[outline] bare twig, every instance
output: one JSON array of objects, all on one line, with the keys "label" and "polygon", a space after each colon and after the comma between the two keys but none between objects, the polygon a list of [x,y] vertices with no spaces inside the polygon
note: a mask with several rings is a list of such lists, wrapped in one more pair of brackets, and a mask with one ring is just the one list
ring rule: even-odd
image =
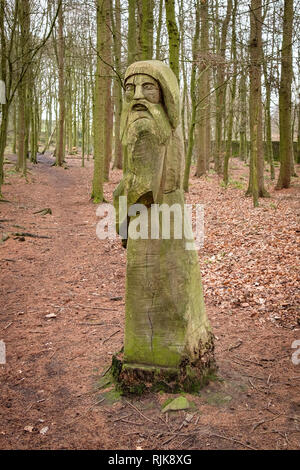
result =
[{"label": "bare twig", "polygon": [[125,419],[121,418],[120,420],[125,423],[131,424],[139,426],[139,425],[143,425],[145,423],[140,423],[129,421]]},{"label": "bare twig", "polygon": [[237,355],[235,355],[233,356],[242,361],[251,363],[257,365],[261,367],[264,367],[261,363],[253,361],[249,359],[245,359]]},{"label": "bare twig", "polygon": [[160,416],[158,416],[160,420],[161,420],[164,425],[168,427],[169,431],[171,431],[170,425],[169,424],[167,420],[168,414],[167,412],[165,415],[165,420]]},{"label": "bare twig", "polygon": [[230,438],[222,435],[216,434],[209,434],[209,437],[217,437],[233,442],[237,443],[243,446],[252,450],[257,450],[257,449],[251,446],[233,438]]},{"label": "bare twig", "polygon": [[116,422],[124,419],[130,417],[128,416],[132,416],[129,414],[127,415],[126,415],[123,417],[119,417],[113,420],[112,422]]},{"label": "bare twig", "polygon": [[142,417],[151,422],[155,422],[153,423],[157,424],[157,422],[151,419],[146,416],[137,408],[132,404],[126,400],[125,401],[125,402],[138,412]]},{"label": "bare twig", "polygon": [[66,425],[70,425],[77,421],[84,416],[95,406],[99,404],[105,400],[105,398],[101,398],[103,399],[98,400],[92,405],[83,413],[82,414],[71,421],[67,423],[66,424]]},{"label": "bare twig", "polygon": [[113,333],[107,338],[104,340],[102,344],[104,344],[106,342],[115,335],[122,330],[119,329]]},{"label": "bare twig", "polygon": [[275,420],[281,416],[282,416],[283,413],[281,413],[277,415],[272,418],[271,418],[267,420],[262,420],[259,422],[255,424],[254,425],[252,429],[252,432],[256,429],[261,425],[265,423],[270,422]]},{"label": "bare twig", "polygon": [[11,235],[18,237],[25,237],[38,238],[49,239],[52,237],[40,235],[34,234],[27,232],[12,232]]},{"label": "bare twig", "polygon": [[49,359],[52,359],[55,354],[56,354],[57,350],[55,350],[51,356],[50,355]]},{"label": "bare twig", "polygon": [[234,349],[237,349],[243,342],[242,340],[238,340],[236,344],[232,345],[228,348],[228,351],[230,351]]},{"label": "bare twig", "polygon": [[79,307],[84,308],[96,309],[111,311],[117,311],[117,309],[113,308],[101,307],[100,305],[98,306],[90,306],[79,304],[74,305],[75,308]]},{"label": "bare twig", "polygon": [[165,441],[160,445],[164,445],[167,444],[177,436],[177,434],[175,435],[173,435],[170,437]]}]

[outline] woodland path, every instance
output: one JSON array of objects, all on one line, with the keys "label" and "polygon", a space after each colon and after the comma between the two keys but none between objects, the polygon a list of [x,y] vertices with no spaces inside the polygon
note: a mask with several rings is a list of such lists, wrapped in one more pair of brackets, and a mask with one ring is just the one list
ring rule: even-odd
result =
[{"label": "woodland path", "polygon": [[[97,388],[99,377],[109,365],[113,354],[121,349],[124,329],[124,293],[126,253],[119,240],[101,241],[96,238],[96,206],[89,201],[92,171],[91,160],[82,170],[79,157],[67,157],[68,169],[52,167],[53,158],[40,156],[38,165],[30,168],[29,183],[9,170],[13,165],[5,165],[8,173],[3,192],[10,203],[0,203],[0,233],[25,232],[51,237],[16,239],[12,236],[0,245],[1,286],[0,315],[0,338],[6,342],[7,363],[0,366],[1,393],[0,400],[0,449],[289,449],[300,449],[300,366],[292,363],[292,342],[300,338],[299,314],[296,310],[297,300],[296,216],[299,211],[299,184],[296,180],[290,190],[271,193],[271,199],[263,201],[259,209],[252,209],[250,200],[244,198],[242,188],[234,183],[227,191],[218,184],[216,174],[202,180],[192,179],[189,202],[206,202],[206,244],[199,253],[208,314],[216,337],[216,357],[219,367],[218,375],[221,380],[212,382],[197,396],[186,395],[197,406],[192,410],[166,415],[161,413],[161,405],[170,395],[163,393],[151,394],[141,398],[120,398]],[[112,201],[112,191],[121,177],[120,172],[113,170],[110,183],[105,183],[105,198]],[[235,178],[244,185],[247,169],[235,161],[231,168]],[[50,207],[53,213],[43,216],[33,212]]]}]

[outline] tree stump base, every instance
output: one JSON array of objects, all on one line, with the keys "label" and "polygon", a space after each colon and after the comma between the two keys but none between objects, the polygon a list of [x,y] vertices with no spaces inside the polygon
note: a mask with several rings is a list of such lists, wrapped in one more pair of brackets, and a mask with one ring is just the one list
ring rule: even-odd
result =
[{"label": "tree stump base", "polygon": [[215,378],[215,374],[217,370],[214,354],[213,336],[211,333],[211,340],[204,345],[200,345],[198,359],[192,362],[188,357],[183,357],[178,368],[155,365],[127,363],[121,355],[113,356],[112,363],[112,373],[118,389],[125,395],[133,394],[140,395],[149,391],[156,392],[161,390],[170,393],[177,393],[181,391],[193,393],[196,393],[208,383],[210,379]]}]

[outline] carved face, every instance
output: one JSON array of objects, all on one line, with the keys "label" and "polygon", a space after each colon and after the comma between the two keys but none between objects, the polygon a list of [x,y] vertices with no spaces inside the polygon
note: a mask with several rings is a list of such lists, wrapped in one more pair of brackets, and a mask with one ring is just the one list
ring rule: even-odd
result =
[{"label": "carved face", "polygon": [[137,74],[128,78],[125,85],[125,100],[129,107],[129,118],[128,125],[132,124],[139,119],[151,119],[152,117],[150,109],[154,107],[150,105],[158,105],[161,101],[161,94],[159,84],[150,76],[142,74]]},{"label": "carved face", "polygon": [[134,75],[128,78],[126,82],[125,89],[125,98],[127,102],[134,101],[133,109],[143,109],[144,105],[140,102],[145,100],[155,104],[159,103],[161,100],[161,94],[159,85],[156,80],[147,75],[142,74],[138,75]]},{"label": "carved face", "polygon": [[125,88],[124,103],[121,122],[121,126],[125,132],[125,144],[132,140],[131,136],[135,139],[136,134],[147,130],[157,136],[161,142],[164,142],[170,134],[170,124],[164,108],[162,94],[159,83],[151,76],[144,74],[136,74],[129,77],[125,83]]}]

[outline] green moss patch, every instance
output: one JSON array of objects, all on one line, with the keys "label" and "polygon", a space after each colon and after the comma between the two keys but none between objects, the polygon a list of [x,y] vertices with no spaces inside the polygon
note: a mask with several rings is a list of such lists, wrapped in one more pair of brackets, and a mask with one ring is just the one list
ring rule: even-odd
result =
[{"label": "green moss patch", "polygon": [[165,402],[162,407],[162,411],[163,413],[171,411],[177,411],[191,409],[191,408],[195,408],[195,404],[192,402],[188,401],[186,397],[182,396],[181,396],[174,399],[170,399]]},{"label": "green moss patch", "polygon": [[104,402],[101,403],[111,405],[121,400],[121,392],[115,389],[112,389],[100,395],[100,398],[104,398]]}]

